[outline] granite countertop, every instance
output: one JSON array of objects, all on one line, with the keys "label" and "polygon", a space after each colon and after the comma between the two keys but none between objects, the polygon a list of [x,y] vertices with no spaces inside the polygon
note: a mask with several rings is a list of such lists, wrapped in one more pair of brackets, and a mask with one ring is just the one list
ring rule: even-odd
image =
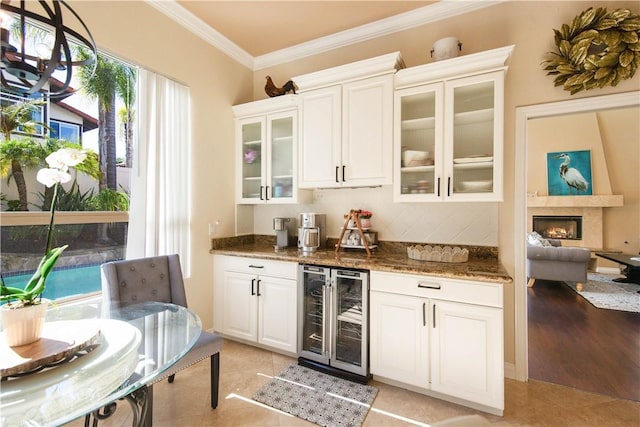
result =
[{"label": "granite countertop", "polygon": [[336,254],[334,241],[330,238],[326,247],[305,255],[294,246],[274,251],[275,236],[240,236],[231,238],[212,239],[212,247],[209,253],[216,254],[294,262],[298,263],[402,273],[423,274],[448,278],[505,283],[511,283],[512,279],[499,262],[496,248],[464,246],[470,250],[469,261],[461,263],[450,263],[412,260],[407,255],[406,248],[411,243],[391,242],[380,242],[377,249],[373,250],[369,257],[364,249],[340,249]]}]

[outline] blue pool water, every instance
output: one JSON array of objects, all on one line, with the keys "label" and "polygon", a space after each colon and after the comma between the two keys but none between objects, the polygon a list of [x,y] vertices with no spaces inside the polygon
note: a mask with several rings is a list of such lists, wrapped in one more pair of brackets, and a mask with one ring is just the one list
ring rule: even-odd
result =
[{"label": "blue pool water", "polygon": [[[75,266],[70,268],[54,269],[48,276],[46,282],[46,287],[42,297],[53,300],[66,297],[100,291],[101,287],[101,282],[100,265],[91,265],[87,266]],[[23,288],[31,277],[33,273],[27,273],[9,276],[3,276],[6,285]]]}]

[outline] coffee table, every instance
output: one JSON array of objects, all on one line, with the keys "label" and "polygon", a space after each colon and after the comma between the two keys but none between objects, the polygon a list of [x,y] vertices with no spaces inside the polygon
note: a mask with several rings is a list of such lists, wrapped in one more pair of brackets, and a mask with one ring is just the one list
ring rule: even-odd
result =
[{"label": "coffee table", "polygon": [[616,253],[606,253],[596,252],[597,256],[613,261],[623,265],[627,266],[626,270],[622,273],[627,277],[614,279],[613,280],[618,282],[640,284],[640,255],[636,255]]}]

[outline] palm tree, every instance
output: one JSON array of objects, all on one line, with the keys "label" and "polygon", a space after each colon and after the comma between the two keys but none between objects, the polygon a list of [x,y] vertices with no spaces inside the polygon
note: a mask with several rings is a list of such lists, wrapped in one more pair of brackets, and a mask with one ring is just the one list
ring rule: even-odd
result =
[{"label": "palm tree", "polygon": [[[98,101],[98,114],[99,128],[98,132],[99,146],[100,177],[99,186],[100,191],[108,188],[117,190],[116,149],[116,118],[115,114],[116,94],[116,77],[118,70],[122,65],[98,53],[95,74],[85,67],[78,70],[78,77],[84,92],[88,97]],[[80,58],[89,57],[89,52],[80,50],[79,54]]]},{"label": "palm tree", "polygon": [[4,139],[0,145],[0,171],[3,177],[13,177],[16,183],[20,204],[19,210],[28,211],[28,203],[27,199],[28,193],[23,171],[23,167],[36,166],[42,158],[42,147],[32,138],[11,139],[12,134],[19,128],[26,133],[35,133],[38,126],[47,127],[44,123],[32,120],[33,112],[41,105],[46,103],[42,100],[28,100],[0,106],[0,131]]},{"label": "palm tree", "polygon": [[135,111],[134,111],[136,88],[135,90],[137,74],[135,68],[123,65],[117,70],[116,79],[116,90],[118,95],[125,105],[119,112],[120,119],[123,124],[123,131],[126,148],[126,155],[125,157],[126,167],[132,167],[133,161],[133,125],[135,118]]}]

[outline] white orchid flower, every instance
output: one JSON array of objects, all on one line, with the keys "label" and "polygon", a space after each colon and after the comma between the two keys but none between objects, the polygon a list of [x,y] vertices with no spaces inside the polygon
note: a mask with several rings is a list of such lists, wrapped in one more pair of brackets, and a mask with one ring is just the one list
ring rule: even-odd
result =
[{"label": "white orchid flower", "polygon": [[71,167],[75,166],[83,162],[87,158],[87,153],[84,151],[72,148],[62,148],[51,154],[45,159],[48,165],[52,168],[58,169],[65,172]]},{"label": "white orchid flower", "polygon": [[39,182],[50,188],[57,183],[65,183],[70,181],[72,177],[66,172],[56,168],[43,168],[38,171],[36,178],[38,182]]}]

